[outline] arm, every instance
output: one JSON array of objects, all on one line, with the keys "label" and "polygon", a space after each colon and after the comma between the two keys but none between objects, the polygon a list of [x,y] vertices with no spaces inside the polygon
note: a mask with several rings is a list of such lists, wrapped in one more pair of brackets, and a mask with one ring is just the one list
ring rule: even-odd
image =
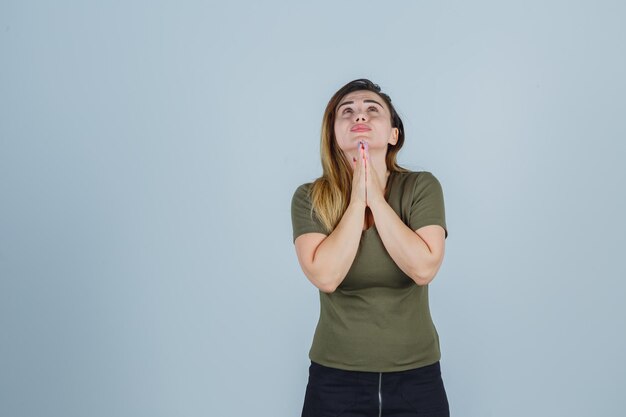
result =
[{"label": "arm", "polygon": [[332,293],[344,279],[355,258],[361,238],[364,218],[365,204],[351,201],[337,226],[328,236],[318,233],[306,233],[297,237],[295,241],[296,250],[302,270],[310,281],[323,292]]},{"label": "arm", "polygon": [[381,199],[370,205],[377,227],[378,233],[386,249],[399,268],[419,285],[426,285],[433,280],[441,265],[443,259],[445,244],[445,232],[442,226],[436,225],[430,225],[422,227],[415,231],[411,230],[398,216],[390,205],[385,200]]}]

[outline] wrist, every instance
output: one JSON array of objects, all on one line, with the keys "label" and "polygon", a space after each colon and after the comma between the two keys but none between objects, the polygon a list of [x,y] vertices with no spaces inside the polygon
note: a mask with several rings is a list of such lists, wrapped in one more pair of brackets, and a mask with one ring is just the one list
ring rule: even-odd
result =
[{"label": "wrist", "polygon": [[368,202],[368,205],[373,214],[377,211],[383,206],[387,204],[386,200],[382,198],[378,198],[380,199],[373,200]]},{"label": "wrist", "polygon": [[365,211],[365,209],[367,206],[367,204],[365,202],[357,200],[352,200],[349,202],[348,209],[351,209],[359,211]]}]

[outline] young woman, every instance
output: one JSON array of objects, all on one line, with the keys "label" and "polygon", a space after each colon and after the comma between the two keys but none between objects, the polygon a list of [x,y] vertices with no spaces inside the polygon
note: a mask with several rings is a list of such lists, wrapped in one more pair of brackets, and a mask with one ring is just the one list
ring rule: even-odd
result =
[{"label": "young woman", "polygon": [[321,137],[322,176],[313,182],[300,185],[294,193],[291,204],[294,243],[299,263],[306,277],[320,290],[320,315],[309,356],[311,361],[302,417],[343,416],[449,416],[448,400],[441,376],[439,337],[430,315],[428,299],[428,285],[434,278],[442,263],[447,232],[442,188],[435,176],[427,171],[413,172],[398,165],[395,159],[405,140],[403,125],[389,98],[377,85],[366,79],[357,79],[338,90],[327,104],[323,119]]}]

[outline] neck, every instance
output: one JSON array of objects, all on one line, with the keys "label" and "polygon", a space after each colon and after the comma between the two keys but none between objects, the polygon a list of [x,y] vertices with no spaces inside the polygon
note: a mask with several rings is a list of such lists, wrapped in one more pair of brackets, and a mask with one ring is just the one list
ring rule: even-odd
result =
[{"label": "neck", "polygon": [[379,182],[384,188],[387,179],[390,172],[386,166],[386,162],[384,156],[381,158],[375,158],[370,152],[370,158],[376,172],[378,176]]}]

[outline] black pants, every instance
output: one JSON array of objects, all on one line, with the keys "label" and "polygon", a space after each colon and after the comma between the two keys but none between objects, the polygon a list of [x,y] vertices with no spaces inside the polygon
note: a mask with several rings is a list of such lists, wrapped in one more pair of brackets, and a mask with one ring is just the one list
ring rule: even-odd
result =
[{"label": "black pants", "polygon": [[418,417],[449,417],[449,407],[447,397],[441,376],[440,363],[404,371],[392,372],[368,372],[343,370],[324,366],[315,362],[311,362],[302,413],[302,417]]}]

